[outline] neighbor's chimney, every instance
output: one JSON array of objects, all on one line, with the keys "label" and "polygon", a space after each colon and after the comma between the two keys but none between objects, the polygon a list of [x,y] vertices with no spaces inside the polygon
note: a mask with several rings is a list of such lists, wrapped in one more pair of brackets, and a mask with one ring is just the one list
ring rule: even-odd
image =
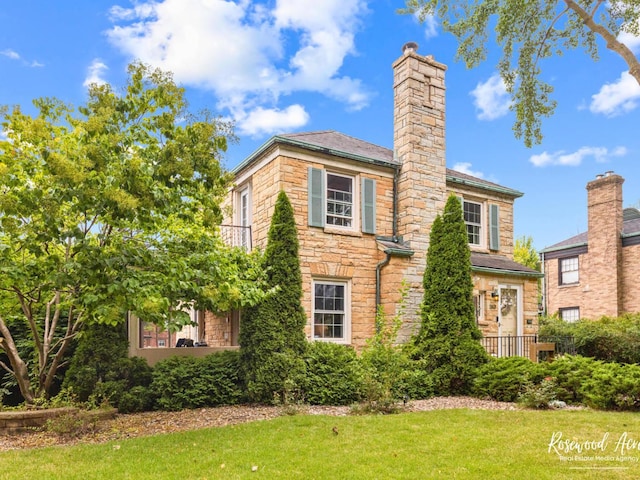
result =
[{"label": "neighbor's chimney", "polygon": [[401,164],[397,186],[397,233],[415,252],[413,259],[415,266],[405,276],[411,287],[408,302],[408,317],[412,316],[410,310],[422,301],[421,287],[431,226],[438,213],[442,213],[446,200],[445,123],[445,76],[446,66],[435,61],[432,56],[422,56],[417,53],[418,45],[412,41],[403,46],[401,57],[393,63],[394,77],[394,157]]},{"label": "neighbor's chimney", "polygon": [[623,208],[622,185],[625,179],[611,171],[607,171],[604,175],[597,175],[595,180],[588,183],[586,187],[588,194],[588,255],[585,260],[589,262],[589,271],[594,277],[590,278],[590,304],[598,307],[598,315],[618,316],[622,310],[622,246]]}]

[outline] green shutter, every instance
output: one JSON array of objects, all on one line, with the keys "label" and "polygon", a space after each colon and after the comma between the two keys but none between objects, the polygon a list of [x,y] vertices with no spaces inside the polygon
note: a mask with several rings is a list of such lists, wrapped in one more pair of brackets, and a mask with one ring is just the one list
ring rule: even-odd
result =
[{"label": "green shutter", "polygon": [[362,217],[361,228],[363,233],[376,234],[376,205],[375,201],[376,193],[376,181],[372,179],[362,178],[362,202],[361,200]]},{"label": "green shutter", "polygon": [[310,226],[321,227],[325,227],[325,198],[324,175],[324,170],[310,167],[308,169],[308,222]]},{"label": "green shutter", "polygon": [[489,204],[489,214],[490,236],[490,244],[489,246],[490,250],[500,250],[500,242],[499,219],[499,206],[495,204]]}]

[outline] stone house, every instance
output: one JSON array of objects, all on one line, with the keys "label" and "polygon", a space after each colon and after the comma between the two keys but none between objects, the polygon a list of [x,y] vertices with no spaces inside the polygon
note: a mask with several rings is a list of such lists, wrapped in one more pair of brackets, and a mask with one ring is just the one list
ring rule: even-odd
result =
[{"label": "stone house", "polygon": [[[404,45],[402,56],[393,63],[394,87],[394,150],[389,149],[334,131],[320,131],[275,135],[233,170],[235,181],[228,200],[231,213],[225,222],[236,234],[229,238],[239,246],[264,248],[276,199],[280,189],[286,192],[294,208],[300,246],[299,252],[303,281],[303,303],[308,319],[306,331],[309,340],[338,342],[361,348],[374,332],[377,306],[381,305],[390,317],[397,311],[403,281],[409,288],[401,340],[407,339],[420,324],[419,310],[423,295],[422,282],[431,224],[452,193],[461,199],[470,244],[477,323],[491,343],[485,345],[494,355],[511,354],[527,355],[522,338],[532,339],[537,330],[539,273],[513,261],[513,204],[522,192],[445,168],[445,66],[431,57],[418,55],[416,43]],[[208,346],[237,346],[242,312],[231,312],[220,317],[208,312],[199,317],[199,339]],[[507,342],[499,342],[497,337],[508,338]]]},{"label": "stone house", "polygon": [[602,316],[616,317],[628,312],[640,312],[640,291],[637,285],[640,269],[640,211],[635,208],[623,208],[622,186],[624,181],[622,177],[610,171],[587,183],[588,230],[542,250],[541,255],[544,271],[544,286],[545,310],[549,315],[558,314],[562,319],[572,322],[582,318],[596,319]]}]

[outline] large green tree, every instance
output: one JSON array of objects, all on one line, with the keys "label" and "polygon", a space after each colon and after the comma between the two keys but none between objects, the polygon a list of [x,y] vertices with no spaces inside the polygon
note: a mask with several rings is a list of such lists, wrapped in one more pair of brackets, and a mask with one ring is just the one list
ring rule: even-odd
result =
[{"label": "large green tree", "polygon": [[[27,115],[18,107],[4,109],[1,126],[7,138],[0,141],[0,347],[9,359],[0,366],[15,376],[25,401],[30,403],[47,394],[72,340],[89,321],[116,324],[125,320],[126,311],[169,328],[179,328],[190,320],[183,310],[187,306],[220,311],[259,300],[263,293],[258,259],[223,245],[218,230],[221,214],[220,205],[230,180],[220,162],[229,138],[233,138],[232,126],[204,113],[196,117],[187,113],[183,89],[175,84],[170,74],[139,64],[130,65],[127,86],[118,92],[108,85],[92,85],[86,103],[75,110],[52,98],[35,99],[36,115]],[[34,358],[26,355],[14,336],[19,324],[26,324]]]},{"label": "large green tree", "polygon": [[414,340],[414,354],[434,380],[435,391],[440,395],[468,393],[476,368],[487,361],[487,355],[480,343],[481,333],[476,325],[471,270],[470,249],[460,201],[454,194],[448,198],[443,215],[438,215],[432,225],[423,282],[424,296],[421,313],[421,327]]},{"label": "large green tree", "polygon": [[423,22],[429,15],[434,15],[440,20],[444,31],[454,34],[459,42],[457,57],[463,60],[468,67],[474,67],[486,59],[490,36],[495,30],[495,40],[502,49],[502,56],[496,66],[513,100],[511,108],[515,113],[514,131],[517,138],[523,138],[526,146],[542,141],[541,118],[551,116],[557,103],[550,97],[553,87],[541,78],[542,60],[581,46],[594,60],[598,60],[598,46],[599,40],[624,60],[629,68],[629,73],[640,85],[640,61],[620,37],[620,32],[640,36],[640,3],[636,0],[542,0],[538,1],[496,0],[471,2],[452,0],[406,0],[406,8],[401,12],[417,14]]},{"label": "large green tree", "polygon": [[281,191],[277,198],[268,235],[263,264],[268,276],[268,286],[278,291],[253,307],[246,309],[242,312],[239,338],[241,357],[241,363],[248,393],[252,401],[270,403],[274,401],[274,396],[281,399],[291,389],[297,387],[304,368],[303,355],[307,346],[305,333],[306,317],[302,304],[302,279],[298,254],[299,246],[293,209],[285,192]]}]

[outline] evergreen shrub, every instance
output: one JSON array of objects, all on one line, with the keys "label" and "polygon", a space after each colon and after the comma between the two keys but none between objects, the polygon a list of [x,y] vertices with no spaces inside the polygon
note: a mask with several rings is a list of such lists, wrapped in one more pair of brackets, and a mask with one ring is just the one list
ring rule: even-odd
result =
[{"label": "evergreen shrub", "polygon": [[149,389],[155,401],[156,409],[174,411],[185,409],[237,404],[243,396],[238,375],[239,363],[239,354],[234,351],[225,351],[200,358],[181,356],[175,356],[158,362],[153,370],[153,379]]},{"label": "evergreen shrub", "polygon": [[520,395],[524,393],[528,385],[537,384],[545,377],[545,371],[543,366],[532,362],[528,359],[523,357],[505,357],[491,359],[488,363],[479,368],[472,390],[473,395],[482,398],[490,398],[498,401],[511,402],[517,401]]},{"label": "evergreen shrub", "polygon": [[348,346],[327,342],[311,342],[305,355],[306,369],[306,378],[304,384],[304,400],[313,405],[348,405],[361,400],[363,384],[363,372],[361,364],[355,350]]}]

